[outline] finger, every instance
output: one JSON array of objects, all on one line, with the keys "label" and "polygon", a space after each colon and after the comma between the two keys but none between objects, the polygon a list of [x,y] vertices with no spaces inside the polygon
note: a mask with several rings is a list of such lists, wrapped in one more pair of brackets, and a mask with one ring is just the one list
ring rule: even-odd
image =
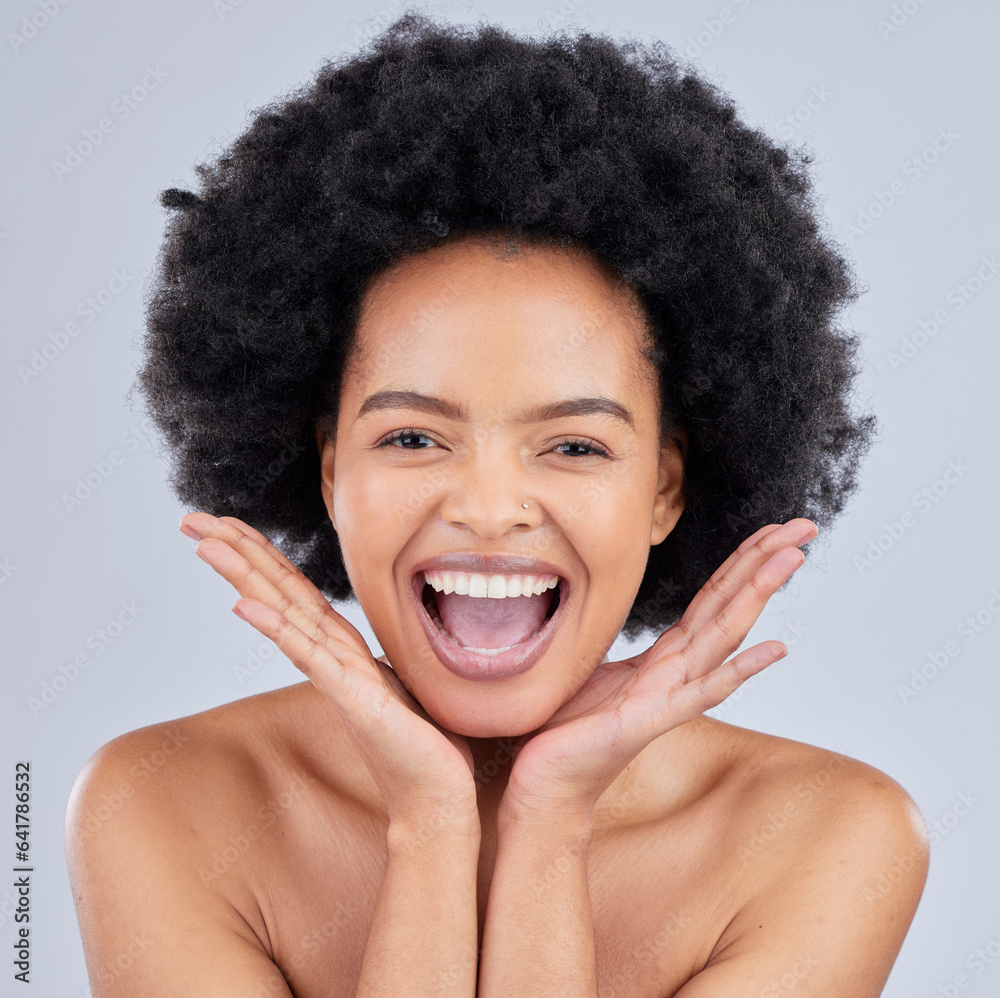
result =
[{"label": "finger", "polygon": [[780,525],[768,525],[746,539],[713,574],[692,600],[679,622],[679,629],[690,636],[717,616],[753,575],[770,557],[784,546],[797,547],[818,534],[816,526],[810,519],[797,518]]},{"label": "finger", "polygon": [[348,620],[338,613],[305,576],[285,559],[274,558],[271,553],[274,545],[263,546],[254,537],[262,535],[250,528],[244,531],[236,525],[204,513],[190,514],[190,524],[199,535],[204,535],[195,552],[236,589],[242,597],[254,598],[285,617],[311,639],[328,645],[332,652],[351,663],[368,664],[372,657],[363,636]]},{"label": "finger", "polygon": [[679,652],[685,664],[685,679],[691,680],[706,674],[739,648],[771,597],[804,562],[805,556],[799,548],[783,547],[758,568],[714,618],[697,631],[686,646]]},{"label": "finger", "polygon": [[350,649],[333,649],[323,633],[318,639],[303,631],[282,614],[255,598],[240,598],[233,607],[234,612],[275,644],[310,681],[354,723],[358,721],[358,710],[362,711],[362,716],[370,720],[372,715],[383,716],[389,699],[382,684],[371,680],[375,677],[366,671],[349,668]]},{"label": "finger", "polygon": [[278,549],[264,534],[234,516],[215,517],[201,511],[185,515],[181,522],[181,530],[198,541],[207,536],[218,536],[224,539],[236,537],[230,531],[226,531],[221,525],[226,524],[236,529],[254,541],[277,561],[293,574],[306,578],[299,568]]},{"label": "finger", "polygon": [[224,516],[218,518],[220,522],[230,523],[258,543],[274,558],[295,574],[304,575],[298,567],[292,562],[262,533],[235,517]]},{"label": "finger", "polygon": [[366,671],[374,661],[363,635],[347,618],[338,613],[301,571],[286,568],[252,537],[232,525],[219,522],[217,526],[199,524],[199,528],[226,534],[226,538],[209,536],[198,542],[194,552],[237,590],[241,597],[256,599],[282,616],[311,639],[325,645],[346,664],[358,665]]},{"label": "finger", "polygon": [[[371,656],[363,637],[352,624],[339,614],[323,599],[321,607],[311,604],[310,583],[291,577],[283,567],[273,562],[262,570],[220,538],[206,536],[197,546],[196,553],[239,592],[242,597],[255,599],[271,608],[312,639],[329,644],[340,654],[348,653],[353,661],[367,661]],[[265,574],[268,569],[280,575],[281,588]]]},{"label": "finger", "polygon": [[326,633],[323,616],[315,606],[311,605],[307,595],[305,608],[296,601],[295,597],[282,591],[259,569],[219,537],[206,537],[199,542],[195,553],[237,590],[241,597],[255,599],[266,605],[314,640],[321,641]]},{"label": "finger", "polygon": [[655,737],[664,731],[689,721],[721,703],[731,695],[750,678],[786,656],[789,650],[782,642],[771,640],[753,646],[704,675],[672,690],[667,697],[662,708],[654,717]]},{"label": "finger", "polygon": [[261,534],[234,518],[216,518],[204,513],[196,513],[186,517],[183,523],[192,527],[203,539],[195,550],[202,556],[208,555],[212,559],[221,559],[218,566],[212,565],[245,596],[257,596],[281,612],[283,608],[264,596],[268,589],[245,592],[220,569],[224,564],[246,576],[247,582],[251,583],[257,578],[247,571],[243,565],[225,557],[224,552],[210,544],[202,549],[201,544],[214,538],[226,544],[259,572],[261,577],[289,603],[300,606],[316,623],[330,608],[330,604],[300,570],[286,558]]}]

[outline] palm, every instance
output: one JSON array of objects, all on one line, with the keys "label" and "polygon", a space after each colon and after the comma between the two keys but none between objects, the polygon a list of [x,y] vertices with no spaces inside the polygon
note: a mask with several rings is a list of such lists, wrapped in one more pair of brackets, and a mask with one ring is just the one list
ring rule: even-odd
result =
[{"label": "palm", "polygon": [[663,632],[650,648],[628,659],[599,665],[579,690],[539,729],[520,739],[505,799],[509,806],[535,812],[589,808],[631,760],[655,738],[723,701],[744,681],[784,655],[786,649],[778,642],[765,642],[746,650],[729,661],[773,594],[803,562],[798,546],[814,535],[815,524],[800,518],[780,526],[768,525],[743,542],[696,595],[679,622]]},{"label": "palm", "polygon": [[448,770],[459,767],[463,763],[470,777],[474,774],[475,765],[470,746],[466,737],[443,728],[427,714],[426,710],[407,690],[387,662],[381,658],[373,660],[378,668],[386,697],[385,710],[385,725],[399,732],[403,741],[416,753],[428,759],[432,767]]},{"label": "palm", "polygon": [[448,809],[475,808],[474,760],[466,738],[439,727],[405,688],[387,662],[373,657],[361,633],[329,604],[317,588],[260,533],[234,517],[215,518],[204,512],[184,517],[184,531],[200,539],[197,553],[238,590],[241,596],[233,611],[276,643],[343,718],[368,769],[390,806],[398,801]]}]

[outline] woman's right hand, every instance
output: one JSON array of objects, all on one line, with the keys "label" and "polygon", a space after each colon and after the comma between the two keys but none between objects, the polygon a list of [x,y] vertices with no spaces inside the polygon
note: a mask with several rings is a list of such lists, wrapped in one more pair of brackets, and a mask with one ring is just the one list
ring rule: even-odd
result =
[{"label": "woman's right hand", "polygon": [[195,552],[241,593],[232,610],[273,642],[312,683],[343,718],[361,756],[386,803],[390,824],[409,827],[434,821],[434,827],[479,828],[472,755],[466,739],[437,725],[408,692],[388,664],[374,658],[360,632],[331,606],[319,590],[265,536],[233,516],[220,518],[198,511],[182,518],[180,531],[199,542]]}]

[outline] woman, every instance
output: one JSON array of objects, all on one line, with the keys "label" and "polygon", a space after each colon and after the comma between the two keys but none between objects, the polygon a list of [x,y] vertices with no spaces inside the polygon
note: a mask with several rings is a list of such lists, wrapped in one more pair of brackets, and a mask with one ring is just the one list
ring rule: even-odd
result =
[{"label": "woman", "polygon": [[[164,191],[163,204],[178,210],[165,246],[139,384],[176,457],[174,488],[196,511],[181,521],[203,559],[239,591],[234,611],[278,645],[308,681],[118,737],[95,754],[73,788],[68,831],[70,867],[95,995],[677,995],[879,995],[912,918],[927,874],[926,831],[911,798],[882,772],[838,754],[701,717],[787,650],[769,640],[735,654],[771,596],[804,561],[803,547],[843,509],[874,422],[849,412],[855,343],[832,319],[856,291],[847,265],[820,233],[805,160],[737,121],[731,102],[660,49],[595,38],[520,40],[492,26],[465,33],[408,14],[349,63],[324,66],[308,87],[263,111],[216,165],[199,167],[202,192]],[[385,652],[379,658],[329,602],[355,597]],[[631,637],[659,634],[645,652],[615,663],[607,655],[619,632]],[[129,774],[170,736],[171,759],[141,784]],[[889,892],[869,887],[904,854],[910,863]],[[111,793],[121,804],[96,830],[86,817]]]}]

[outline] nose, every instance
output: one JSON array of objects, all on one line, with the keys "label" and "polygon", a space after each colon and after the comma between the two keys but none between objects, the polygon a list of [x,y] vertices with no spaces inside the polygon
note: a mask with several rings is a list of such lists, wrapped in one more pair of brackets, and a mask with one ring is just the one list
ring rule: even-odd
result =
[{"label": "nose", "polygon": [[522,459],[496,441],[489,443],[484,433],[476,433],[476,443],[466,460],[456,463],[450,489],[440,507],[440,515],[449,525],[467,529],[484,538],[498,538],[515,529],[529,530],[540,521],[540,506],[531,499],[529,481]]}]

